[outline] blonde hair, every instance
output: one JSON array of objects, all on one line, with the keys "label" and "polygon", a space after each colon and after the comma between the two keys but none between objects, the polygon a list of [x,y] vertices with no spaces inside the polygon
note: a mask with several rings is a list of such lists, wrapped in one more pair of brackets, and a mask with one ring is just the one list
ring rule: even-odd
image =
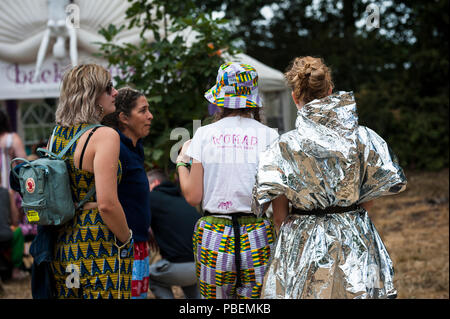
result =
[{"label": "blonde hair", "polygon": [[97,105],[97,100],[105,91],[111,79],[110,73],[102,66],[94,64],[85,64],[76,66],[69,70],[65,73],[62,80],[60,97],[58,106],[55,115],[56,124],[67,127],[84,123],[94,124],[99,123],[103,116],[103,108]]},{"label": "blonde hair", "polygon": [[321,58],[316,58],[309,56],[298,57],[293,60],[287,72],[284,74],[288,84],[294,93],[294,95],[298,102],[302,101],[306,104],[315,99],[326,97],[330,89],[334,87],[331,76],[331,70],[326,66]]}]

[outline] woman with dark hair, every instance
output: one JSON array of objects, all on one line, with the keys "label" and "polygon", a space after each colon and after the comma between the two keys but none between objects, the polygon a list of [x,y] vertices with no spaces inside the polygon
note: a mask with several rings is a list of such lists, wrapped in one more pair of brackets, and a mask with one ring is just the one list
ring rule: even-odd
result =
[{"label": "woman with dark hair", "polygon": [[274,240],[272,224],[269,219],[256,217],[251,211],[252,190],[259,154],[279,135],[276,131],[260,123],[259,112],[262,102],[258,92],[258,75],[255,69],[250,65],[234,63],[226,63],[219,67],[216,84],[204,94],[206,99],[219,107],[220,111],[215,122],[198,129],[192,140],[185,143],[177,160],[177,166],[182,192],[189,204],[195,206],[201,203],[205,214],[196,224],[193,241],[200,292],[203,298],[259,298],[264,273],[269,260],[270,252]]},{"label": "woman with dark hair", "polygon": [[131,88],[120,88],[115,101],[116,108],[115,112],[105,117],[103,123],[116,129],[120,137],[120,153],[119,157],[122,165],[122,179],[118,189],[118,196],[125,213],[128,224],[133,231],[134,247],[134,254],[133,271],[131,284],[132,290],[131,295],[133,299],[146,299],[149,282],[149,247],[148,243],[150,223],[150,197],[148,181],[144,166],[144,152],[142,139],[149,134],[151,122],[153,117],[149,110],[149,105],[144,94]]},{"label": "woman with dark hair", "polygon": [[262,298],[299,299],[395,298],[392,261],[367,212],[374,198],[395,194],[405,190],[406,180],[402,168],[384,140],[372,130],[359,124],[353,92],[332,92],[331,70],[325,65],[322,59],[307,56],[296,58],[284,75],[292,91],[292,97],[298,109],[296,124],[296,129],[285,133],[261,155],[254,190],[255,208],[259,216],[263,214],[263,205],[271,201],[281,201],[273,210],[276,227],[280,229],[273,255],[265,277]]}]

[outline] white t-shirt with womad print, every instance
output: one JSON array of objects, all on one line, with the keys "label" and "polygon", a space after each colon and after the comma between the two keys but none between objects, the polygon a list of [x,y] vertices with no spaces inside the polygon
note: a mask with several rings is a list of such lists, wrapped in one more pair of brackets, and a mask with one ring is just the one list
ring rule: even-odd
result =
[{"label": "white t-shirt with womad print", "polygon": [[214,123],[199,128],[196,132],[186,154],[196,160],[202,163],[204,173],[203,186],[204,190],[202,204],[203,209],[213,213],[227,214],[237,212],[250,212],[252,191],[255,181],[255,175],[259,160],[259,154],[267,148],[279,135],[277,131],[262,124],[254,119],[236,116],[224,118]]}]

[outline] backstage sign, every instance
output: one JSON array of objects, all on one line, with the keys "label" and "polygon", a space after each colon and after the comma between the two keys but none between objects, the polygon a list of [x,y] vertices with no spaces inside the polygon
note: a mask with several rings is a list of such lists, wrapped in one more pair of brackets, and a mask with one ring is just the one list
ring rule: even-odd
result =
[{"label": "backstage sign", "polygon": [[[35,67],[35,63],[24,64],[12,63],[0,60],[0,100],[16,99],[17,100],[28,99],[51,98],[55,98],[59,97],[61,80],[65,71],[71,67],[69,58],[60,60],[53,57],[48,57],[44,62],[37,80],[34,80]],[[97,63],[107,67],[107,62],[102,60],[96,59],[92,57],[80,59],[81,63]],[[108,69],[113,77],[120,74],[118,68],[112,67]]]}]

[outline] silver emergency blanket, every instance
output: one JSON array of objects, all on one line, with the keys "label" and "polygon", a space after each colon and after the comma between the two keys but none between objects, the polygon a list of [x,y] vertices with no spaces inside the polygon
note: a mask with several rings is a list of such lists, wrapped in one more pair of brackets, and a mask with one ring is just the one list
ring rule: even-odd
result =
[{"label": "silver emergency blanket", "polygon": [[[365,202],[386,195],[399,193],[406,188],[406,178],[394,155],[384,140],[370,128],[359,126],[353,92],[339,92],[322,99],[315,100],[303,106],[298,112],[295,129],[280,136],[260,157],[255,186],[253,190],[253,210],[258,216],[263,214],[262,206],[283,193],[294,207],[303,210],[323,209],[332,206],[348,206]],[[397,293],[393,283],[393,264],[379,235],[365,210],[361,208],[355,211],[318,216],[289,214],[282,224],[265,278],[261,298],[295,299],[300,298],[395,298]]]}]

